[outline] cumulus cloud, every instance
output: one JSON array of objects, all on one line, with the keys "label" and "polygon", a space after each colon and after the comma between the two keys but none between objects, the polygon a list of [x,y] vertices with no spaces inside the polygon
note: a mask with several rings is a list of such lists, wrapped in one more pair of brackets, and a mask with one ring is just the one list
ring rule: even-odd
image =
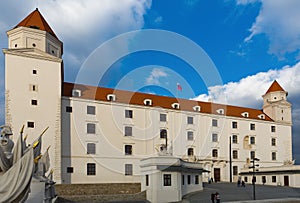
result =
[{"label": "cumulus cloud", "polygon": [[146,78],[146,85],[158,85],[162,84],[160,82],[160,78],[165,77],[169,76],[168,75],[163,69],[159,68],[154,68],[151,72],[148,78]]},{"label": "cumulus cloud", "polygon": [[300,62],[292,66],[285,66],[280,69],[276,70],[270,70],[266,72],[261,72],[251,76],[244,78],[237,82],[230,82],[222,86],[217,86],[209,87],[209,94],[202,94],[195,98],[195,100],[208,101],[208,99],[212,99],[215,102],[225,103],[233,105],[244,106],[252,107],[257,108],[261,107],[262,98],[261,97],[267,90],[270,86],[273,81],[277,80],[284,89],[289,92],[289,98],[300,98],[300,77],[298,77],[300,74]]},{"label": "cumulus cloud", "polygon": [[[263,34],[269,39],[269,53],[283,59],[287,54],[292,53],[296,53],[299,57],[300,45],[300,20],[299,22],[300,14],[299,10],[300,6],[300,0],[271,0],[273,1],[265,0],[260,0],[261,4],[262,3],[260,11],[255,21],[250,29],[250,35],[244,40],[247,42],[253,40],[256,35]],[[255,2],[255,0],[237,0],[237,4],[246,4]]]}]

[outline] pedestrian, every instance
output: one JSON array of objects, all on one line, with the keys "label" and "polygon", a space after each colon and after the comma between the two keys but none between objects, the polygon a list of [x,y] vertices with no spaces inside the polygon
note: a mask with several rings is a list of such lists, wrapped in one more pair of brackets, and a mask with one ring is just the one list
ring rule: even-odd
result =
[{"label": "pedestrian", "polygon": [[240,179],[238,179],[237,184],[237,185],[239,188],[241,183]]},{"label": "pedestrian", "polygon": [[213,178],[211,176],[211,183],[213,183]]},{"label": "pedestrian", "polygon": [[242,187],[245,187],[245,183],[243,179],[241,185],[242,183]]},{"label": "pedestrian", "polygon": [[215,194],[213,193],[211,193],[211,199],[212,203],[215,203]]},{"label": "pedestrian", "polygon": [[215,196],[216,203],[220,203],[220,198],[221,200],[219,193],[217,192],[216,191]]}]

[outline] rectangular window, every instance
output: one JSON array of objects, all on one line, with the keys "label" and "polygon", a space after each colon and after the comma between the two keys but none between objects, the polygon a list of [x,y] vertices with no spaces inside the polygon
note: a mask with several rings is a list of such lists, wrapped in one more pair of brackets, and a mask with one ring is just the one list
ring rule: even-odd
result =
[{"label": "rectangular window", "polygon": [[70,106],[66,106],[66,112],[67,112],[71,113],[72,111],[72,107]]},{"label": "rectangular window", "polygon": [[171,174],[164,174],[163,177],[163,186],[171,186]]},{"label": "rectangular window", "polygon": [[272,152],[272,159],[273,161],[276,160],[276,152]]},{"label": "rectangular window", "polygon": [[212,126],[217,127],[218,125],[218,120],[214,119],[212,119]]},{"label": "rectangular window", "polygon": [[275,183],[276,183],[276,176],[272,176],[272,182]]},{"label": "rectangular window", "polygon": [[34,128],[34,122],[29,122],[31,121],[27,122],[27,127],[30,128]]},{"label": "rectangular window", "polygon": [[218,134],[214,133],[212,135],[212,142],[218,142]]},{"label": "rectangular window", "polygon": [[87,163],[87,175],[96,175],[96,164],[94,163]]},{"label": "rectangular window", "polygon": [[238,136],[236,135],[232,135],[232,143],[237,144],[238,142]]},{"label": "rectangular window", "polygon": [[272,146],[276,146],[276,138],[272,138],[271,140],[271,144]]},{"label": "rectangular window", "polygon": [[187,183],[188,185],[191,184],[191,175],[187,175]]},{"label": "rectangular window", "polygon": [[95,130],[96,125],[93,123],[87,123],[87,133],[90,134],[95,134],[96,132],[96,128]]},{"label": "rectangular window", "polygon": [[186,184],[185,183],[185,175],[182,175],[182,185]]},{"label": "rectangular window", "polygon": [[37,70],[34,69],[32,72],[33,74],[37,74]]},{"label": "rectangular window", "polygon": [[193,117],[188,116],[187,119],[187,124],[193,124]]},{"label": "rectangular window", "polygon": [[255,130],[255,124],[251,123],[250,126],[250,130]]},{"label": "rectangular window", "polygon": [[132,155],[132,145],[125,145],[125,155]]},{"label": "rectangular window", "polygon": [[73,173],[74,171],[73,167],[67,167],[67,173]]},{"label": "rectangular window", "polygon": [[146,186],[149,186],[149,175],[146,175],[145,178],[145,182]]},{"label": "rectangular window", "polygon": [[233,175],[238,175],[238,166],[233,166]]},{"label": "rectangular window", "polygon": [[128,126],[125,126],[125,131],[124,135],[127,136],[132,136],[132,127]]},{"label": "rectangular window", "polygon": [[250,144],[253,145],[255,144],[255,137],[251,136],[250,139]]},{"label": "rectangular window", "polygon": [[193,137],[194,133],[193,131],[188,131],[187,134],[187,139],[191,141],[195,139],[193,138],[194,136]]},{"label": "rectangular window", "polygon": [[198,185],[199,183],[199,175],[195,175],[195,184]]},{"label": "rectangular window", "polygon": [[276,132],[276,127],[275,126],[271,126],[271,132]]},{"label": "rectangular window", "polygon": [[166,122],[167,120],[167,115],[166,114],[162,114],[161,112],[160,117],[160,121],[162,122]]},{"label": "rectangular window", "polygon": [[133,174],[133,165],[131,164],[125,164],[125,176],[132,176]]},{"label": "rectangular window", "polygon": [[125,110],[125,118],[133,118],[133,111],[131,110]]},{"label": "rectangular window", "polygon": [[237,123],[238,122],[234,121],[232,123],[232,128],[235,129],[237,128]]},{"label": "rectangular window", "polygon": [[31,105],[37,105],[37,100],[31,100]]},{"label": "rectangular window", "polygon": [[87,106],[87,114],[91,115],[95,115],[96,113],[96,107],[94,106]]},{"label": "rectangular window", "polygon": [[212,156],[216,158],[217,156],[218,158],[218,150],[217,149],[213,149],[212,152]]},{"label": "rectangular window", "polygon": [[238,159],[238,151],[237,150],[233,150],[232,157],[234,159]]},{"label": "rectangular window", "polygon": [[87,143],[87,154],[96,154],[96,144],[94,143]]},{"label": "rectangular window", "polygon": [[250,154],[250,158],[253,159],[255,158],[255,151],[251,151]]}]

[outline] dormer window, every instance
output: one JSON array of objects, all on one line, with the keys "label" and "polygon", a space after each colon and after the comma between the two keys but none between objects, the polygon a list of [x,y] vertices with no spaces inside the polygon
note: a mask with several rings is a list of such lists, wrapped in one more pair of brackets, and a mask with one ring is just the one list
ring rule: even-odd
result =
[{"label": "dormer window", "polygon": [[179,109],[180,107],[179,103],[174,103],[171,105],[173,109]]},{"label": "dormer window", "polygon": [[152,104],[152,100],[150,99],[145,99],[144,101],[144,105],[149,106],[153,105]]},{"label": "dormer window", "polygon": [[216,110],[217,113],[220,114],[224,114],[224,109],[220,109]]},{"label": "dormer window", "polygon": [[112,94],[108,94],[107,96],[107,100],[110,101],[115,101],[116,99],[116,95]]},{"label": "dormer window", "polygon": [[199,106],[195,106],[193,107],[194,111],[200,112],[201,111],[201,107]]},{"label": "dormer window", "polygon": [[249,113],[247,112],[243,112],[241,115],[244,117],[248,118],[249,117]]},{"label": "dormer window", "polygon": [[75,89],[73,89],[72,92],[72,96],[75,97],[81,97],[81,90]]},{"label": "dormer window", "polygon": [[265,115],[263,114],[261,114],[257,116],[261,119],[265,119]]}]

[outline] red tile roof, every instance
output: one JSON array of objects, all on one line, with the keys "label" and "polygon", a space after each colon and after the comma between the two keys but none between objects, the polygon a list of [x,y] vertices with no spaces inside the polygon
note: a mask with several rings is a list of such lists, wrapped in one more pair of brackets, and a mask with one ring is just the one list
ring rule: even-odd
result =
[{"label": "red tile roof", "polygon": [[279,84],[276,80],[275,80],[269,88],[265,94],[272,92],[281,91],[285,92],[285,91]]},{"label": "red tile roof", "polygon": [[49,25],[41,14],[38,10],[39,9],[36,9],[25,18],[17,25],[13,28],[22,27],[26,27],[33,28],[45,31],[47,32],[57,39],[58,39],[57,37]]},{"label": "red tile roof", "polygon": [[117,96],[115,102],[127,104],[138,105],[145,106],[144,101],[146,99],[152,99],[152,107],[158,107],[168,109],[173,109],[172,106],[173,103],[179,103],[180,107],[178,110],[195,112],[193,108],[195,106],[201,106],[201,113],[213,114],[220,115],[217,111],[219,109],[224,109],[224,115],[229,116],[235,117],[239,117],[243,118],[242,114],[248,111],[249,115],[248,119],[253,119],[262,120],[258,117],[261,115],[264,115],[266,121],[272,121],[272,119],[265,114],[264,114],[262,110],[255,109],[235,106],[198,101],[183,99],[176,98],[143,93],[126,91],[100,87],[68,83],[65,82],[63,85],[63,90],[62,95],[68,97],[72,97],[72,90],[76,89],[81,91],[81,98],[86,99],[103,101],[107,101],[107,94],[113,94]]}]

